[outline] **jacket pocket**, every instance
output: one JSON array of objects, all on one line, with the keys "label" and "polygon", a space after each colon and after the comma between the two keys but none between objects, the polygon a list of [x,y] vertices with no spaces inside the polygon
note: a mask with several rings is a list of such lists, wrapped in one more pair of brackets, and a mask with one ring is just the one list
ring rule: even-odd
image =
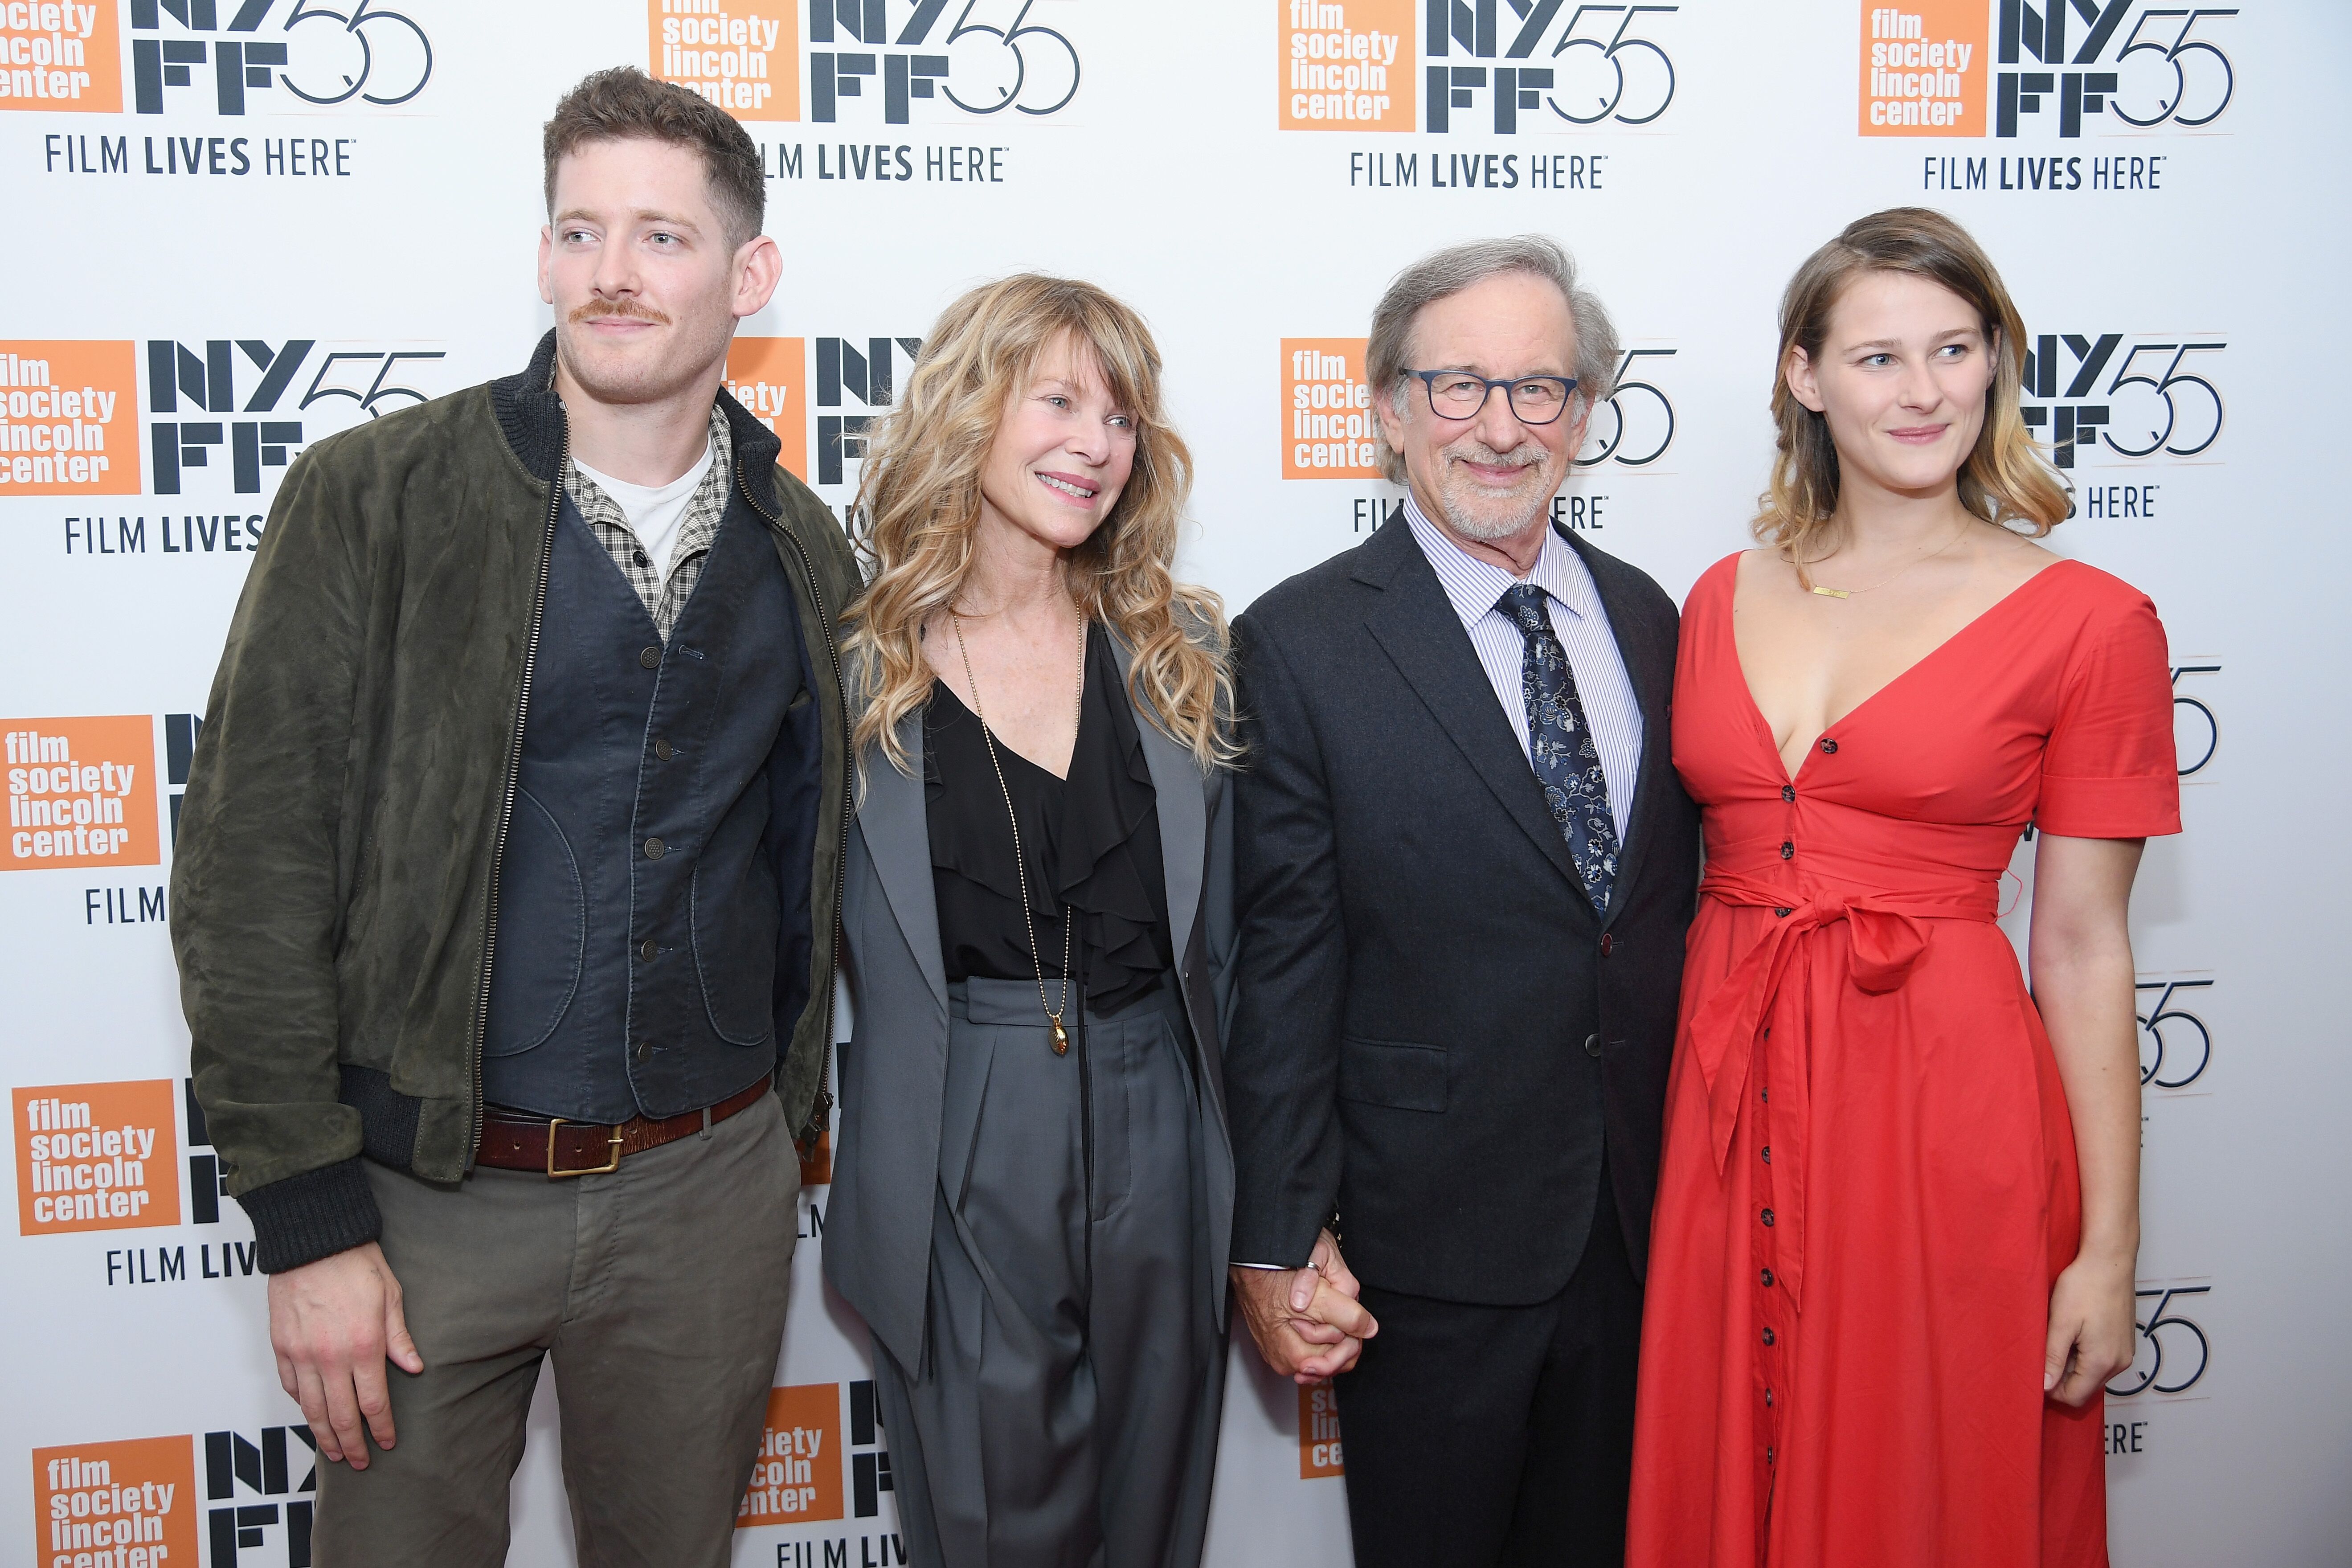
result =
[{"label": "jacket pocket", "polygon": [[541,1044],[554,1033],[569,1008],[582,974],[586,933],[583,884],[577,861],[557,821],[528,790],[518,790],[501,873],[502,918],[497,940],[484,1048],[488,1057],[520,1055]]},{"label": "jacket pocket", "polygon": [[764,1045],[776,1036],[775,986],[782,910],[775,872],[761,842],[768,814],[762,791],[730,815],[697,863],[691,883],[691,937],[699,984],[710,1026],[722,1041],[740,1047]]},{"label": "jacket pocket", "polygon": [[1341,1100],[1402,1110],[1442,1113],[1448,1108],[1448,1054],[1444,1047],[1342,1037],[1337,1096]]}]

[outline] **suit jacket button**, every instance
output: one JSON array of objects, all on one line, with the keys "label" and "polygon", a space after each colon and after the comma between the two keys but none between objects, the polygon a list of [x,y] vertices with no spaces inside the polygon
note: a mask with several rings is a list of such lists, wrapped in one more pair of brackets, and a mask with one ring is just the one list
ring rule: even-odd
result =
[{"label": "suit jacket button", "polygon": [[1588,1056],[1598,1059],[1602,1054],[1601,1037],[1597,1034],[1589,1034],[1583,1043],[1583,1048]]},{"label": "suit jacket button", "polygon": [[661,662],[662,651],[658,647],[648,646],[641,650],[638,656],[638,661],[643,668],[650,670],[657,668]]},{"label": "suit jacket button", "polygon": [[1613,950],[1613,933],[1605,932],[1600,937],[1599,951],[1603,959],[1611,956]]},{"label": "suit jacket button", "polygon": [[645,841],[644,853],[648,859],[660,859],[667,851],[667,846],[660,837],[649,837]]},{"label": "suit jacket button", "polygon": [[654,743],[653,749],[657,760],[666,761],[671,760],[675,755],[675,747],[665,738],[657,738]]}]

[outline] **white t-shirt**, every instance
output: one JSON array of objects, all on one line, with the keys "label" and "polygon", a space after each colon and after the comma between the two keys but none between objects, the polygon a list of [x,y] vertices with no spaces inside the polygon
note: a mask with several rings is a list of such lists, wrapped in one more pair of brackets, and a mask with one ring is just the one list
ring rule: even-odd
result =
[{"label": "white t-shirt", "polygon": [[667,582],[686,510],[694,492],[715,459],[715,449],[708,443],[702,458],[677,479],[663,486],[648,487],[620,480],[573,458],[582,471],[621,509],[641,547],[647,552],[662,579]]}]

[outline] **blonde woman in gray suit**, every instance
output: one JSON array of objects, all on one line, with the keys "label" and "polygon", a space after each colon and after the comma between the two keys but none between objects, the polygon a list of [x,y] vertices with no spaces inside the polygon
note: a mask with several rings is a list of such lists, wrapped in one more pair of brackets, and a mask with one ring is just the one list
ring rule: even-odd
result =
[{"label": "blonde woman in gray suit", "polygon": [[975,289],[948,308],[868,451],[857,508],[871,586],[848,619],[860,787],[842,907],[856,1031],[841,1062],[842,1113],[824,1258],[831,1279],[868,1324],[908,1559],[919,1568],[1193,1568],[1202,1548],[1224,1370],[1223,1300],[1234,1177],[1222,1103],[1219,1039],[1230,946],[1229,668],[1219,602],[1171,578],[1190,458],[1161,410],[1160,356],[1141,319],[1098,288],[1025,274]]}]

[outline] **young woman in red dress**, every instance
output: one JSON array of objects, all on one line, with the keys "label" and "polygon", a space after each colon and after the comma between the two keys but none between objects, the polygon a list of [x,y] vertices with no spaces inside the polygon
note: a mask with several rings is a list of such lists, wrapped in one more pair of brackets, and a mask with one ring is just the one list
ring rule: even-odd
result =
[{"label": "young woman in red dress", "polygon": [[[2034,449],[2019,412],[2023,325],[1990,261],[1958,225],[1920,208],[1864,217],[1808,259],[1784,295],[1776,411],[1780,454],[1751,549],[1716,564],[1693,588],[1683,621],[1673,726],[1674,760],[1704,813],[1707,865],[1688,955],[1648,1279],[1628,1559],[1631,1568],[2093,1568],[2106,1563],[2101,1386],[2132,1360],[2140,1098],[2126,903],[2145,837],[2179,830],[2165,637],[2151,604],[2124,582],[2032,543],[2068,514],[2066,493]],[[2028,826],[2037,830],[2028,984],[1997,919],[1999,878]]]}]

